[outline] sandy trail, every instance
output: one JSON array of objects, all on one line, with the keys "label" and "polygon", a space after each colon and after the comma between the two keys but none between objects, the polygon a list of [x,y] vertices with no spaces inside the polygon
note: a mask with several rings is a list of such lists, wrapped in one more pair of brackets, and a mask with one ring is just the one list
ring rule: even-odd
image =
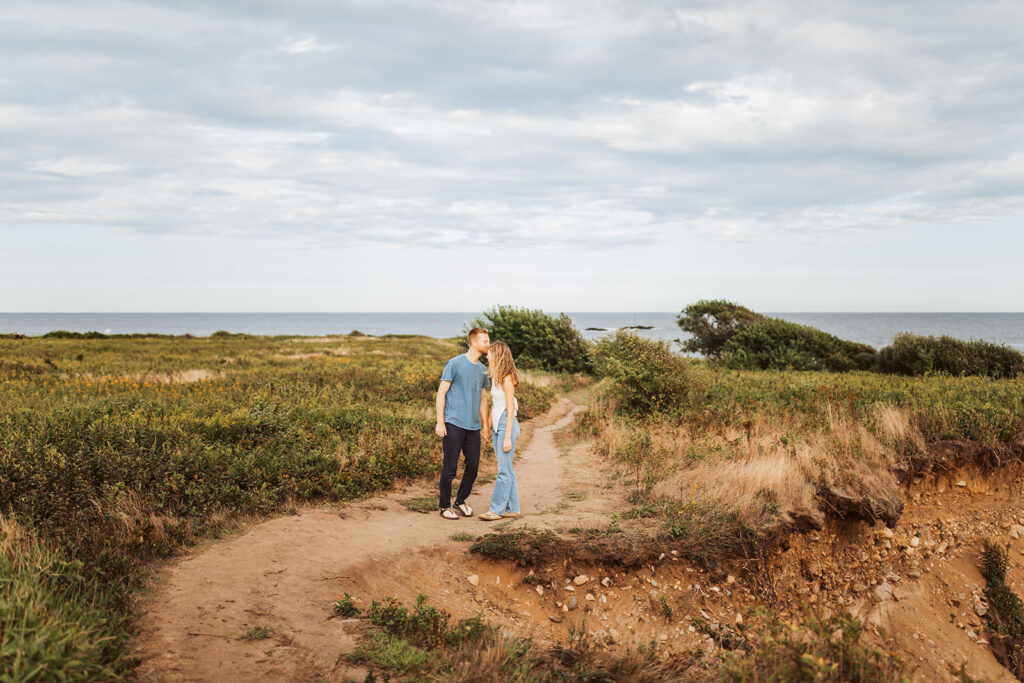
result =
[{"label": "sandy trail", "polygon": [[[465,549],[449,537],[457,531],[479,534],[494,528],[477,519],[443,520],[439,515],[412,513],[398,502],[413,495],[436,495],[425,484],[413,491],[394,492],[352,504],[341,513],[315,507],[253,525],[240,535],[202,547],[171,563],[155,581],[152,590],[143,596],[137,612],[139,632],[132,649],[142,662],[136,673],[140,680],[201,681],[304,680],[316,677],[342,681],[349,672],[341,656],[355,648],[356,625],[349,621],[331,618],[331,605],[361,573],[385,573],[413,554],[442,549]],[[562,457],[552,434],[569,423],[582,407],[563,397],[546,414],[529,423],[532,433],[515,463],[524,517],[515,524],[545,526],[561,523],[570,515],[575,523],[592,522],[604,515],[601,495],[588,495],[575,513],[564,499],[567,491],[586,490],[598,475],[594,455],[573,448],[569,458]],[[468,502],[479,513],[487,508],[492,485],[478,484]],[[246,641],[237,637],[255,627],[268,629],[270,638]]]}]

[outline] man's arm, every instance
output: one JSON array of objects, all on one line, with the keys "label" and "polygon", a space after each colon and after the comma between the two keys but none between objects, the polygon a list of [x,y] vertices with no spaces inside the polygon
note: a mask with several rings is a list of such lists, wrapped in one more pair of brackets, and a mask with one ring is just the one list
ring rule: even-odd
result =
[{"label": "man's arm", "polygon": [[480,405],[480,419],[482,427],[482,438],[484,442],[489,442],[491,435],[490,412],[488,404],[488,393],[487,389],[482,389]]},{"label": "man's arm", "polygon": [[440,382],[439,388],[437,393],[435,405],[436,409],[436,420],[435,433],[441,437],[446,437],[446,427],[444,421],[444,415],[446,395],[451,385],[451,381],[444,380]]}]

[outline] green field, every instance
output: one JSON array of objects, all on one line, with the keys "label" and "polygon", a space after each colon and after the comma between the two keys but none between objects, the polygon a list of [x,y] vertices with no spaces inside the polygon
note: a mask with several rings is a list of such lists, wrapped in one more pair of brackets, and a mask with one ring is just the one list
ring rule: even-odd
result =
[{"label": "green field", "polygon": [[[67,675],[102,678],[130,670],[124,651],[128,595],[151,560],[162,557],[241,516],[273,514],[303,502],[347,500],[391,487],[397,481],[435,475],[441,454],[434,431],[433,401],[444,360],[460,352],[456,341],[397,337],[275,338],[217,335],[209,338],[0,339],[0,546],[5,551],[0,566],[0,670],[13,672],[14,679]],[[521,393],[522,418],[547,410],[553,391],[527,384]]]}]

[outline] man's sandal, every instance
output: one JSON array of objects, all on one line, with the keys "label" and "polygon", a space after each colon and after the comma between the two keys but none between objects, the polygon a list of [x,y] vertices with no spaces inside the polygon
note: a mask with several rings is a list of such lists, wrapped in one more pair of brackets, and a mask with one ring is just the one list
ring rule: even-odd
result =
[{"label": "man's sandal", "polygon": [[503,517],[512,518],[517,518],[521,517],[521,513],[504,512]]},{"label": "man's sandal", "polygon": [[465,517],[473,517],[473,510],[466,502],[456,505],[456,509]]},{"label": "man's sandal", "polygon": [[450,507],[449,508],[445,508],[440,511],[440,515],[444,518],[450,520],[458,520],[459,517],[454,508]]},{"label": "man's sandal", "polygon": [[496,513],[492,511],[488,511],[479,515],[478,514],[478,518],[484,521],[493,521],[498,520],[503,518],[503,515]]}]

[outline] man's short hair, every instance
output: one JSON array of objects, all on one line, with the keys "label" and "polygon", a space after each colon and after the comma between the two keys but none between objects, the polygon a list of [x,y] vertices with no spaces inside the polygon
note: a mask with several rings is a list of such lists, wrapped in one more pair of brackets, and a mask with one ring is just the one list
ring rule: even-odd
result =
[{"label": "man's short hair", "polygon": [[468,332],[467,336],[467,340],[471,345],[475,338],[481,334],[488,334],[487,330],[479,327],[474,327]]}]

